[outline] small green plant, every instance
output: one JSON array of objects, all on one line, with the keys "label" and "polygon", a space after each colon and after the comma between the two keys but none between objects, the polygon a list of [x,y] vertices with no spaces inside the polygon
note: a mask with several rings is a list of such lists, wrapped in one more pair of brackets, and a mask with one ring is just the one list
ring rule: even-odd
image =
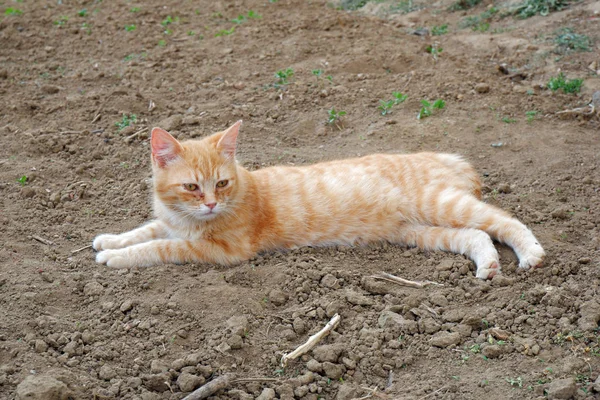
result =
[{"label": "small green plant", "polygon": [[249,19],[259,19],[263,17],[251,10],[245,15],[241,14],[236,18],[235,18],[230,21],[236,24],[241,24],[245,22]]},{"label": "small green plant", "polygon": [[524,19],[537,15],[546,16],[550,13],[555,11],[559,11],[567,7],[572,0],[526,0],[516,6],[512,11],[517,17]]},{"label": "small green plant", "polygon": [[393,102],[394,100],[394,105],[397,105],[403,102],[407,99],[408,96],[403,94],[400,92],[393,92],[392,95],[394,97]]},{"label": "small green plant", "polygon": [[456,2],[452,4],[449,8],[450,11],[457,11],[466,10],[474,7],[478,5],[483,0],[457,0]]},{"label": "small green plant", "polygon": [[161,47],[165,47],[167,44],[168,43],[164,40],[162,39],[158,41],[158,46]]},{"label": "small green plant", "polygon": [[169,14],[161,23],[162,27],[166,27],[171,24],[179,21],[179,17],[172,18]]},{"label": "small green plant", "polygon": [[538,111],[532,110],[530,111],[526,111],[525,116],[526,114],[527,122],[527,123],[531,123],[534,121],[535,117],[538,113]]},{"label": "small green plant", "polygon": [[278,70],[275,74],[275,78],[277,78],[278,79],[277,84],[281,85],[285,85],[289,83],[289,79],[294,75],[294,73],[293,69],[288,67],[289,68],[287,68],[283,70]]},{"label": "small green plant", "polygon": [[233,34],[235,30],[235,26],[233,26],[229,29],[225,29],[221,30],[215,34],[215,37],[227,36]]},{"label": "small green plant", "polygon": [[440,36],[446,34],[448,31],[448,25],[447,23],[440,26],[433,26],[431,30],[431,34],[434,36]]},{"label": "small green plant", "polygon": [[516,386],[520,388],[524,387],[523,386],[523,380],[521,376],[514,378],[505,378],[508,383],[512,386]]},{"label": "small green plant", "polygon": [[503,120],[501,121],[508,124],[515,123],[518,121],[516,119],[508,117],[504,117],[500,120]]},{"label": "small green plant", "polygon": [[427,51],[426,52],[431,54],[434,60],[436,60],[443,50],[437,43],[435,43],[428,45],[425,50]]},{"label": "small green plant", "polygon": [[19,9],[11,7],[9,7],[5,10],[4,14],[7,16],[21,16],[23,13],[23,11]]},{"label": "small green plant", "polygon": [[380,105],[378,107],[381,113],[381,115],[386,115],[392,112],[391,111],[391,110],[394,104],[394,101],[392,100],[385,101],[383,100],[378,100],[380,101]]},{"label": "small green plant", "polygon": [[341,123],[341,117],[345,116],[347,114],[346,111],[337,111],[333,106],[328,112],[328,119],[327,121],[329,125],[334,124],[337,128],[341,130],[342,129],[340,125]]},{"label": "small green plant", "polygon": [[445,101],[441,99],[437,99],[432,105],[429,101],[425,100],[421,100],[422,107],[421,108],[417,116],[417,119],[423,119],[427,117],[431,116],[436,109],[440,110],[444,108],[445,106]]},{"label": "small green plant", "polygon": [[131,13],[136,13],[140,11],[142,9],[139,7],[132,7],[130,10]]},{"label": "small green plant", "polygon": [[565,53],[571,51],[582,51],[587,52],[592,51],[591,46],[592,45],[591,40],[588,36],[580,34],[575,33],[571,28],[563,28],[557,32],[556,36],[554,39],[556,46],[556,53]]},{"label": "small green plant", "polygon": [[475,31],[479,31],[483,32],[488,30],[490,26],[490,22],[494,15],[499,12],[498,8],[492,7],[478,15],[473,16],[469,16],[462,20],[458,25],[462,28],[470,28]]},{"label": "small green plant", "polygon": [[480,344],[475,344],[471,346],[470,346],[469,350],[473,353],[476,354],[481,352],[481,348]]},{"label": "small green plant", "polygon": [[21,176],[18,180],[17,178],[17,181],[21,186],[23,186],[27,183],[28,177],[25,175]]},{"label": "small green plant", "polygon": [[59,27],[61,27],[63,26],[68,22],[69,18],[68,16],[60,16],[58,20],[54,21],[53,24]]},{"label": "small green plant", "polygon": [[131,32],[135,30],[136,29],[136,25],[134,24],[128,24],[130,25],[125,25],[125,29],[127,32]]},{"label": "small green plant", "polygon": [[311,71],[314,76],[316,77],[317,81],[318,83],[320,79],[320,78],[324,72],[322,69],[316,69]]},{"label": "small green plant", "polygon": [[552,77],[549,81],[547,85],[550,90],[554,91],[558,91],[556,90],[562,89],[564,93],[576,93],[580,92],[583,83],[583,79],[577,79],[567,80],[564,74],[562,72],[556,77]]},{"label": "small green plant", "polygon": [[86,17],[88,14],[87,8],[86,10],[85,8],[81,10],[76,13],[81,17]]},{"label": "small green plant", "polygon": [[134,114],[123,114],[121,120],[116,122],[115,125],[118,129],[119,132],[125,128],[129,126],[134,124],[137,120],[137,116]]}]

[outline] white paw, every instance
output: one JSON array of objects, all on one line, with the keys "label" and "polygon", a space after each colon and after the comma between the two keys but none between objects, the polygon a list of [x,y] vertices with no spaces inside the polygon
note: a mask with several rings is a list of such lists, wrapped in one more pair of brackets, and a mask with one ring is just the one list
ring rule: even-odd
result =
[{"label": "white paw", "polygon": [[545,253],[543,249],[538,243],[528,247],[526,251],[520,258],[519,263],[519,267],[522,268],[527,269],[541,267],[543,263],[545,257]]},{"label": "white paw", "polygon": [[496,275],[501,273],[500,264],[496,261],[492,261],[477,268],[476,277],[480,279],[486,280],[487,279],[492,279]]},{"label": "white paw", "polygon": [[101,234],[94,239],[92,246],[94,249],[98,251],[110,249],[119,249],[127,246],[126,245],[119,235],[109,234]]},{"label": "white paw", "polygon": [[105,264],[109,267],[114,268],[130,268],[134,266],[134,264],[128,256],[126,249],[115,249],[111,250],[104,250],[100,252],[96,255],[96,262],[101,264]]}]

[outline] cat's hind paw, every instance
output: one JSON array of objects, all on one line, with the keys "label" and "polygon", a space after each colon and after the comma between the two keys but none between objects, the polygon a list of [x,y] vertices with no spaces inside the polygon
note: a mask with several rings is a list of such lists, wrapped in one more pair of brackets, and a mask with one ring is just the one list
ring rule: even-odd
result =
[{"label": "cat's hind paw", "polygon": [[96,256],[96,263],[104,264],[112,268],[130,268],[134,266],[128,256],[126,251],[122,249],[115,249],[111,250],[104,250],[99,252]]},{"label": "cat's hind paw", "polygon": [[537,268],[541,267],[544,261],[545,257],[545,253],[543,249],[540,245],[537,244],[528,248],[527,253],[521,256],[519,262],[519,267],[524,269]]},{"label": "cat's hind paw", "polygon": [[485,280],[487,279],[491,279],[496,275],[501,273],[500,270],[500,266],[498,262],[494,261],[495,262],[492,262],[486,266],[479,267],[477,270],[476,275],[477,278]]},{"label": "cat's hind paw", "polygon": [[92,246],[94,250],[99,251],[113,249],[118,249],[126,247],[119,235],[111,234],[101,234],[94,239]]}]

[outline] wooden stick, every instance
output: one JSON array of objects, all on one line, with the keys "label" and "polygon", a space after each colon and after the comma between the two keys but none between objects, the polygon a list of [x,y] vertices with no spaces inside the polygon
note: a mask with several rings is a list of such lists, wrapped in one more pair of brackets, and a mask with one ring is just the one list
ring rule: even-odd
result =
[{"label": "wooden stick", "polygon": [[49,245],[54,245],[55,243],[47,239],[40,237],[41,236],[32,235],[32,238],[44,244]]},{"label": "wooden stick", "polygon": [[92,247],[91,243],[90,245],[85,246],[75,250],[71,251],[71,254],[75,254],[82,251]]},{"label": "wooden stick", "polygon": [[312,349],[322,338],[326,336],[339,324],[340,318],[339,314],[335,314],[323,329],[318,332],[310,337],[307,342],[300,346],[295,350],[291,353],[282,355],[281,363],[282,367],[285,367],[288,361],[297,358]]},{"label": "wooden stick", "polygon": [[126,137],[124,140],[128,143],[132,142],[134,138],[135,138],[141,133],[147,129],[146,127],[143,127],[136,132],[131,135]]},{"label": "wooden stick", "polygon": [[406,286],[418,288],[422,288],[431,285],[440,286],[444,285],[435,282],[429,281],[412,281],[401,278],[390,274],[385,272],[380,272],[380,275],[370,276],[377,279],[385,280],[394,283]]},{"label": "wooden stick", "polygon": [[197,400],[204,399],[212,395],[218,391],[227,388],[235,379],[235,374],[230,373],[216,378],[197,389],[193,392],[184,398],[183,400]]}]

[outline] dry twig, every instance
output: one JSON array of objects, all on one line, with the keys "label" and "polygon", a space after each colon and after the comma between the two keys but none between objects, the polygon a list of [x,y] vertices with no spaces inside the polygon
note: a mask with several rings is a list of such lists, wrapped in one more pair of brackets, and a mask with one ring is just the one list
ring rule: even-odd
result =
[{"label": "dry twig", "polygon": [[235,379],[235,374],[226,374],[217,378],[216,378],[197,389],[193,392],[184,398],[183,400],[197,400],[204,399],[210,396],[220,390],[228,387]]},{"label": "dry twig", "polygon": [[372,276],[374,278],[383,280],[402,285],[412,287],[418,288],[422,288],[431,285],[438,286],[442,286],[444,285],[435,282],[429,281],[412,281],[401,278],[390,274],[385,272],[380,272],[380,274]]},{"label": "dry twig", "polygon": [[321,339],[327,335],[339,324],[340,318],[339,314],[335,314],[323,329],[318,332],[310,337],[309,338],[306,343],[305,343],[292,352],[288,354],[284,354],[281,360],[281,364],[284,368],[288,361],[296,358],[307,352],[313,348]]},{"label": "dry twig", "polygon": [[32,238],[39,242],[40,242],[47,245],[54,245],[55,243],[49,240],[36,235],[32,235]]},{"label": "dry twig", "polygon": [[85,246],[75,250],[71,251],[71,254],[75,254],[82,251],[92,247],[91,243],[90,245]]}]

